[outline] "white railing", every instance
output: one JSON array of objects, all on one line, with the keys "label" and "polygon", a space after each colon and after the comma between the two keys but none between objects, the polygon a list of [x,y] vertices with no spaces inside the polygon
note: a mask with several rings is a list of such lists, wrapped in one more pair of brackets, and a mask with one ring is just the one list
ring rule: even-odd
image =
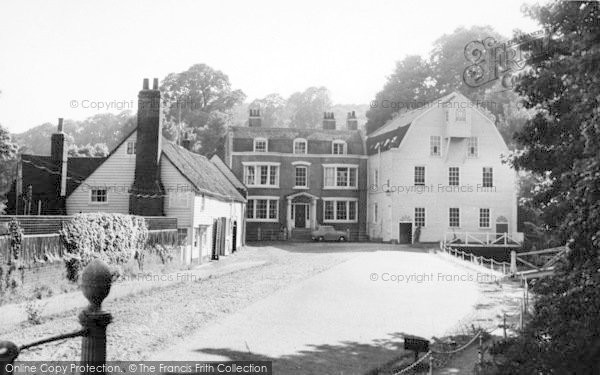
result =
[{"label": "white railing", "polygon": [[522,246],[522,237],[519,232],[515,234],[505,233],[483,232],[446,232],[444,235],[443,243],[449,245],[485,246]]},{"label": "white railing", "polygon": [[461,259],[472,263],[475,265],[486,267],[494,271],[500,272],[505,275],[508,275],[512,273],[511,268],[512,270],[511,263],[506,262],[502,261],[502,262],[497,261],[492,258],[488,258],[481,256],[477,256],[471,253],[465,252],[461,250],[455,249],[441,242],[440,245],[440,250],[448,254]]}]

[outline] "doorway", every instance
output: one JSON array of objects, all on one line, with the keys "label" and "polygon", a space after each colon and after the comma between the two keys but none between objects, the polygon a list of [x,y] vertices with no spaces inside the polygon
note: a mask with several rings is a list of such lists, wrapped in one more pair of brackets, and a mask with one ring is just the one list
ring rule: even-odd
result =
[{"label": "doorway", "polygon": [[295,205],[294,203],[294,224],[295,228],[304,228],[306,227],[307,205],[307,204],[300,203],[296,203]]},{"label": "doorway", "polygon": [[406,222],[403,222],[399,223],[399,243],[402,244],[411,244],[412,242],[412,223]]}]

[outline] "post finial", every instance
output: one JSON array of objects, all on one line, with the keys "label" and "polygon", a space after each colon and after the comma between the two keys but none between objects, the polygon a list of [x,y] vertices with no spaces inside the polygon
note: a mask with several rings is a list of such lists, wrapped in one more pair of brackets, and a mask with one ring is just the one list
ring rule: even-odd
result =
[{"label": "post finial", "polygon": [[112,282],[112,275],[110,269],[106,263],[99,259],[95,259],[86,266],[81,276],[81,288],[84,295],[90,303],[89,310],[98,311],[101,309],[101,304],[108,295],[110,291]]}]

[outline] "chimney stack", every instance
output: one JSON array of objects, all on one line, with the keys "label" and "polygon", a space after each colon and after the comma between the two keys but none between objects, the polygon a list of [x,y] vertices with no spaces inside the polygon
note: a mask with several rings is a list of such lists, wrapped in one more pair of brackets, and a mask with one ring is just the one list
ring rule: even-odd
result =
[{"label": "chimney stack", "polygon": [[336,121],[334,117],[334,113],[332,112],[324,112],[323,123],[323,129],[328,130],[335,130],[336,128]]},{"label": "chimney stack", "polygon": [[250,109],[249,112],[249,127],[261,127],[262,125],[262,121],[260,113],[260,109]]},{"label": "chimney stack", "polygon": [[348,112],[347,121],[347,130],[354,131],[358,130],[358,121],[356,117],[355,111],[351,111],[353,112]]},{"label": "chimney stack", "polygon": [[162,126],[160,106],[161,94],[158,88],[158,79],[154,78],[153,83],[153,88],[149,90],[149,79],[143,79],[143,88],[138,95],[138,108],[136,138],[136,160],[134,180],[130,202],[130,214],[145,216],[163,216],[164,189],[160,178],[160,164],[162,132]]},{"label": "chimney stack", "polygon": [[57,169],[61,173],[56,184],[57,190],[57,195],[60,197],[66,197],[67,169],[68,152],[66,142],[66,137],[63,128],[63,118],[59,118],[58,121],[57,132],[51,135],[51,158]]}]

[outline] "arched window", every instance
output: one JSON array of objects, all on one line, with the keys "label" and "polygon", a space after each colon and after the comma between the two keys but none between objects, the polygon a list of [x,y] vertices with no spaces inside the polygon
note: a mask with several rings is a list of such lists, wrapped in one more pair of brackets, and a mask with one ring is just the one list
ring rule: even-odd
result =
[{"label": "arched window", "polygon": [[307,152],[307,143],[306,139],[300,138],[293,140],[293,153],[296,154],[306,154]]}]

